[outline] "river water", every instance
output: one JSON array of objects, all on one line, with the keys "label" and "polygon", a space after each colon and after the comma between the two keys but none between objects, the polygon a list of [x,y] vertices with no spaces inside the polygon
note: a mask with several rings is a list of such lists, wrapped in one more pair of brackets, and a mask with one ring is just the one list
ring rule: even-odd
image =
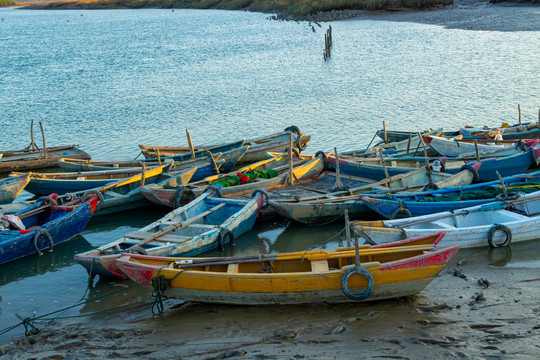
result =
[{"label": "river water", "polygon": [[[353,20],[320,24],[270,21],[267,14],[206,10],[29,11],[17,9],[0,9],[0,142],[2,149],[24,148],[30,141],[29,131],[30,119],[44,124],[48,146],[77,143],[95,159],[134,159],[139,153],[137,144],[186,145],[185,128],[189,129],[196,146],[278,132],[292,124],[313,137],[307,152],[332,149],[349,150],[365,147],[384,120],[390,130],[420,130],[437,127],[456,128],[467,124],[495,126],[518,119],[517,105],[521,105],[523,121],[538,121],[540,35],[538,31],[503,32],[450,29],[439,26],[407,22]],[[81,236],[42,257],[32,257],[0,267],[0,329],[17,322],[16,315],[44,314],[70,305],[86,295],[87,272],[73,261],[74,254],[109,242],[164,215],[166,210],[153,210],[118,215],[112,218],[93,220]],[[231,255],[337,247],[340,242],[341,223],[308,228],[277,220],[258,224],[240,240]],[[149,300],[148,292],[132,289],[109,300],[83,308],[74,308],[61,315],[73,315]],[[99,281],[92,287],[93,296],[130,286],[130,282]],[[330,61],[323,62],[324,32],[332,25],[333,45]],[[513,261],[519,261],[519,251],[513,251]],[[5,336],[21,334],[21,327]],[[36,142],[42,141],[36,125]]]}]

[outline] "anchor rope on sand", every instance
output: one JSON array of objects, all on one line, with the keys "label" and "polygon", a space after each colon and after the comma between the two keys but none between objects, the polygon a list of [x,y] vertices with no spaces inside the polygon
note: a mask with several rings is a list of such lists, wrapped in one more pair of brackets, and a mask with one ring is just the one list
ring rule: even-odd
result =
[{"label": "anchor rope on sand", "polygon": [[[97,301],[106,297],[114,295],[118,293],[123,292],[135,287],[141,286],[149,282],[153,283],[155,278],[153,278],[141,283],[135,283],[134,285],[99,296],[92,299],[82,301],[82,299],[78,301],[74,304],[48,313],[38,316],[34,312],[31,316],[23,317],[16,313],[15,314],[21,321],[17,323],[0,330],[0,335],[3,335],[16,328],[22,325],[25,327],[25,335],[30,336],[39,333],[39,329],[35,326],[38,324],[45,326],[58,319],[71,318],[90,316],[124,307],[122,306],[81,315],[69,316],[60,316],[67,310],[89,303]],[[165,285],[168,285],[178,274],[173,279],[166,279]],[[143,305],[137,304],[136,307],[139,307]],[[163,313],[163,307],[161,303],[161,308]],[[150,303],[145,303],[144,306]],[[162,301],[163,297],[159,300]],[[57,314],[57,316],[51,316]]]}]

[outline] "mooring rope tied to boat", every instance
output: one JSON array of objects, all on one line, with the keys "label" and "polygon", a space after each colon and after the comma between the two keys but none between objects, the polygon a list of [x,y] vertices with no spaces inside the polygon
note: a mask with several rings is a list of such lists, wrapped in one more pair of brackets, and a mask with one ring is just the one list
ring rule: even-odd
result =
[{"label": "mooring rope tied to boat", "polygon": [[[31,316],[23,317],[15,313],[15,314],[21,321],[17,323],[0,330],[0,335],[3,335],[16,328],[22,325],[25,327],[25,335],[28,336],[39,333],[39,329],[34,324],[38,323],[45,326],[58,319],[74,318],[81,317],[90,316],[122,308],[124,306],[120,306],[91,313],[71,316],[61,316],[49,317],[52,315],[65,312],[67,310],[89,303],[97,301],[106,297],[114,295],[121,292],[127,291],[135,287],[142,286],[148,282],[152,282],[155,278],[155,277],[141,283],[135,283],[135,284],[122,289],[118,290],[84,301],[79,300],[75,304],[41,315],[37,317],[35,311]],[[167,285],[179,275],[178,273],[176,276],[168,280]],[[145,304],[135,306],[137,307],[150,304],[145,302]],[[152,302],[155,304],[156,301]]]}]

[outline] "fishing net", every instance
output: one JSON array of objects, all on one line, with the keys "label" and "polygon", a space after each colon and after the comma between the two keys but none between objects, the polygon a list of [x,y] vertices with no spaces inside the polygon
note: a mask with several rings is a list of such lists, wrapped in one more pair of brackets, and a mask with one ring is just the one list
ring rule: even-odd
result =
[{"label": "fishing net", "polygon": [[[487,186],[480,190],[472,191],[465,191],[459,194],[435,196],[422,198],[417,201],[421,202],[438,202],[461,201],[479,200],[495,198],[499,194],[505,193],[501,185],[497,185],[495,186]],[[540,190],[540,180],[538,180],[520,184],[510,185],[506,187],[507,191],[510,192],[531,193]]]},{"label": "fishing net", "polygon": [[272,168],[267,170],[254,170],[236,174],[219,180],[208,185],[221,185],[225,187],[240,185],[252,182],[259,178],[266,179],[270,179],[278,176],[278,172]]}]

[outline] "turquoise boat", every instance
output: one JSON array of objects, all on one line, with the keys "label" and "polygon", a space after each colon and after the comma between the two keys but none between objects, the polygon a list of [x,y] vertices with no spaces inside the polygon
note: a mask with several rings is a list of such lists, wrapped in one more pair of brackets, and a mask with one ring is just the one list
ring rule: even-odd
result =
[{"label": "turquoise boat", "polygon": [[99,247],[95,249],[75,256],[75,260],[85,267],[91,276],[98,275],[108,277],[122,278],[126,277],[116,265],[116,261],[124,252],[139,253],[160,256],[195,256],[214,249],[222,249],[226,245],[232,246],[237,238],[253,227],[257,216],[264,203],[263,188],[255,194],[251,200],[240,200],[216,198],[209,197],[214,192],[208,191],[188,204],[171,212],[161,219],[150,224],[137,231],[130,232],[114,242]]}]

